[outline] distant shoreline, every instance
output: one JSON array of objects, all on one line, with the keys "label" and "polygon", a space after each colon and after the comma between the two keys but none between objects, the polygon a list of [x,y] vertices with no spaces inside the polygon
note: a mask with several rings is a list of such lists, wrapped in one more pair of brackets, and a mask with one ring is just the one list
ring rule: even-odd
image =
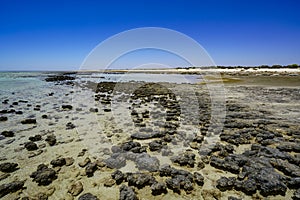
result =
[{"label": "distant shoreline", "polygon": [[191,67],[181,67],[165,68],[161,68],[133,69],[101,69],[96,70],[98,69],[93,70],[87,69],[88,70],[83,69],[69,70],[0,70],[0,74],[2,72],[16,72],[14,73],[21,72],[44,72],[48,73],[51,72],[56,73],[54,72],[61,73],[68,73],[89,72],[123,72],[123,73],[131,71],[134,72],[156,72],[163,71],[161,72],[176,71],[180,72],[197,71],[216,70],[220,71],[225,70],[246,70],[273,71],[277,71],[277,70],[281,71],[288,70],[288,71],[293,70],[300,71],[300,65],[296,64],[291,64],[293,65],[284,65],[286,66],[278,65],[274,65],[270,66],[266,65],[256,66],[213,66]]}]

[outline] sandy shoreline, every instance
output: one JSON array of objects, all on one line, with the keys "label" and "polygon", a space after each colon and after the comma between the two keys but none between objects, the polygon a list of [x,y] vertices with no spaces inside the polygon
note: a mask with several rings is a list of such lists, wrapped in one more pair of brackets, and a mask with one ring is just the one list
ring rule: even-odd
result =
[{"label": "sandy shoreline", "polygon": [[[4,137],[0,140],[1,152],[0,163],[17,163],[19,167],[8,172],[2,171],[0,184],[2,188],[7,184],[24,180],[23,186],[6,194],[1,190],[2,199],[83,199],[82,195],[89,193],[100,199],[129,199],[130,194],[141,199],[234,199],[291,199],[296,192],[299,181],[299,124],[300,119],[299,104],[300,69],[251,69],[245,70],[235,69],[229,70],[221,69],[204,72],[198,69],[182,70],[164,70],[130,71],[136,73],[191,73],[202,74],[209,82],[205,84],[143,83],[112,83],[93,85],[64,84],[73,81],[49,82],[34,91],[23,91],[13,94],[1,94],[2,107],[1,117],[6,117],[1,122],[1,131],[11,131],[15,134],[11,137]],[[221,133],[213,133],[209,131],[210,126],[216,127],[221,121],[211,122],[212,108],[207,84],[221,84],[226,96],[218,96],[226,105],[226,116]],[[218,144],[205,156],[201,156],[198,152],[212,134],[219,135]],[[31,142],[37,144],[37,149],[26,148],[29,137],[39,135],[41,139]],[[49,166],[37,172],[38,177],[32,175],[41,163]],[[36,123],[22,124],[22,119],[36,119]],[[118,168],[121,172],[120,179],[112,176]],[[56,137],[56,143],[51,146],[48,138]],[[79,72],[75,78],[81,78]],[[165,168],[167,163],[172,168]],[[119,70],[111,72],[128,72]],[[139,172],[136,176],[129,174]],[[217,75],[217,79],[210,74]]]}]

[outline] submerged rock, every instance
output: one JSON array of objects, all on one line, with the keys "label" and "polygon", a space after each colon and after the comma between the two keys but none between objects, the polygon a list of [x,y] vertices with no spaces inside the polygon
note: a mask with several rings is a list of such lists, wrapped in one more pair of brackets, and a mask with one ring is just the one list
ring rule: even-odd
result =
[{"label": "submerged rock", "polygon": [[76,128],[76,127],[72,122],[68,122],[66,125],[66,130],[68,130]]},{"label": "submerged rock", "polygon": [[9,177],[11,175],[8,173],[4,173],[0,175],[0,181],[1,181]]},{"label": "submerged rock", "polygon": [[0,185],[0,198],[3,197],[8,194],[11,193],[15,192],[23,188],[25,181],[13,181],[13,182],[5,184]]},{"label": "submerged rock", "polygon": [[42,140],[42,136],[40,135],[34,135],[36,136],[31,136],[30,135],[29,140],[33,142]]},{"label": "submerged rock", "polygon": [[138,200],[138,198],[133,189],[132,188],[125,185],[122,185],[120,188],[120,196],[119,196],[120,198],[118,199],[123,200]]},{"label": "submerged rock", "polygon": [[92,112],[98,112],[98,108],[90,108],[89,111]]},{"label": "submerged rock", "polygon": [[186,152],[177,156],[172,157],[171,160],[172,162],[177,163],[182,166],[185,166],[194,167],[195,161],[195,154],[190,152]]},{"label": "submerged rock", "polygon": [[233,197],[234,196],[230,196],[229,195],[228,200],[243,200],[241,198]]},{"label": "submerged rock", "polygon": [[47,119],[48,117],[48,115],[44,114],[42,116],[43,119]]},{"label": "submerged rock", "polygon": [[147,185],[151,185],[156,181],[154,177],[148,174],[140,173],[128,173],[126,179],[128,183],[129,186],[134,186],[138,188],[142,188],[146,186]]},{"label": "submerged rock", "polygon": [[192,191],[194,189],[192,179],[186,176],[182,175],[177,175],[173,177],[166,180],[167,187],[175,192],[180,193],[180,189],[182,189],[188,192]]},{"label": "submerged rock", "polygon": [[[124,143],[119,146],[113,146],[111,147],[111,151],[114,153],[129,153],[127,152],[139,153],[146,152],[146,147],[142,146],[141,145],[140,143],[131,141],[129,141]],[[128,154],[124,155],[127,156],[127,155]]]},{"label": "submerged rock", "polygon": [[50,146],[54,146],[56,143],[56,136],[54,135],[48,135],[46,139],[45,138],[46,143],[47,141]]},{"label": "submerged rock", "polygon": [[152,184],[151,187],[152,195],[159,195],[163,193],[166,194],[167,192],[167,187],[165,183],[161,182],[156,182]]},{"label": "submerged rock", "polygon": [[124,154],[117,153],[113,153],[115,154],[112,154],[110,158],[106,159],[104,162],[106,163],[107,167],[112,168],[118,169],[125,166],[126,164],[126,160],[123,155]]},{"label": "submerged rock", "polygon": [[160,165],[159,161],[156,157],[152,157],[146,153],[143,153],[138,155],[135,161],[136,161],[136,164],[139,170],[146,170],[152,172],[158,171]]},{"label": "submerged rock", "polygon": [[37,150],[38,148],[37,144],[33,142],[30,141],[30,142],[25,143],[25,148],[29,151]]},{"label": "submerged rock", "polygon": [[281,144],[276,147],[278,149],[282,151],[291,152],[295,152],[300,153],[300,145],[297,143],[288,142]]},{"label": "submerged rock", "polygon": [[34,179],[32,180],[36,182],[40,185],[48,185],[52,183],[52,181],[56,179],[57,178],[55,170],[52,169],[47,167],[46,165],[42,164],[41,164],[37,167],[37,171],[34,172],[29,176]]},{"label": "submerged rock", "polygon": [[295,189],[299,187],[300,183],[300,177],[295,177],[297,178],[291,178],[291,179],[287,181],[287,184],[290,189]]},{"label": "submerged rock", "polygon": [[46,82],[57,82],[69,80],[75,80],[75,77],[60,75],[56,75],[58,76],[50,76],[45,79]]},{"label": "submerged rock", "polygon": [[[169,166],[171,165],[164,165],[160,168],[159,173],[160,171],[160,176],[169,176],[173,177],[166,180],[167,187],[175,192],[180,193],[180,189],[182,189],[189,193],[194,189],[193,182],[194,184],[195,177],[191,173],[187,171],[181,170],[171,167]],[[201,185],[201,177],[198,177]]]},{"label": "submerged rock", "polygon": [[270,163],[277,169],[280,171],[281,171],[286,175],[293,177],[300,177],[300,167],[290,163],[288,161],[279,159],[271,159]]},{"label": "submerged rock", "polygon": [[141,144],[137,142],[129,141],[127,142],[126,142],[122,144],[121,143],[120,149],[124,151],[129,151],[136,148],[141,147]]},{"label": "submerged rock", "polygon": [[248,179],[244,181],[243,181],[240,189],[246,194],[248,195],[252,195],[252,194],[256,193],[257,187],[256,181],[253,179]]},{"label": "submerged rock", "polygon": [[70,110],[74,107],[71,105],[62,105],[62,107],[61,105],[62,109],[66,110]]},{"label": "submerged rock", "polygon": [[60,166],[66,165],[66,161],[65,158],[58,158],[56,159],[51,161],[50,164],[54,167],[58,167],[56,166],[62,167]]},{"label": "submerged rock", "polygon": [[0,166],[0,171],[3,172],[13,172],[17,170],[18,165],[17,163],[13,163],[8,162],[4,163],[1,163]]},{"label": "submerged rock", "polygon": [[0,116],[0,121],[7,121],[9,119],[5,116]]},{"label": "submerged rock", "polygon": [[14,137],[14,132],[12,131],[4,131],[0,134],[6,137]]},{"label": "submerged rock", "polygon": [[121,184],[125,178],[125,175],[119,170],[117,170],[111,174],[111,177],[115,180],[117,184]]},{"label": "submerged rock", "polygon": [[260,193],[264,196],[274,195],[278,195],[279,194],[284,196],[287,189],[287,187],[284,183],[283,181],[283,177],[279,174],[274,171],[273,169],[264,168],[254,174],[250,174],[249,177],[250,179],[253,178],[257,184],[258,184],[260,189]]},{"label": "submerged rock", "polygon": [[195,182],[200,186],[202,186],[204,183],[204,178],[200,173],[196,172],[194,172],[194,182]]},{"label": "submerged rock", "polygon": [[25,119],[20,122],[23,124],[36,124],[36,122],[37,124],[36,119],[30,118],[26,119]]},{"label": "submerged rock", "polygon": [[86,193],[82,195],[77,199],[80,200],[100,200],[98,198],[90,193]]},{"label": "submerged rock", "polygon": [[154,138],[160,138],[166,135],[164,134],[166,133],[162,133],[158,131],[158,132],[153,131],[153,132],[142,133],[142,132],[135,133],[131,135],[131,138],[134,139],[144,140]]},{"label": "submerged rock", "polygon": [[95,162],[87,164],[86,168],[85,169],[86,175],[89,177],[93,176],[94,172],[99,168],[97,168],[97,164],[98,163]]},{"label": "submerged rock", "polygon": [[221,178],[217,180],[217,185],[216,187],[222,191],[230,190],[233,189],[236,178],[234,177],[228,177],[230,178],[225,177],[221,177]]},{"label": "submerged rock", "polygon": [[258,159],[253,158],[247,162],[247,164],[243,167],[241,172],[239,175],[239,179],[243,180],[241,183],[237,182],[236,185],[236,189],[242,188],[240,189],[247,194],[255,193],[255,190],[258,189],[263,196],[276,195],[285,195],[287,188],[284,177],[281,174],[277,173],[269,162],[269,159],[262,157]]},{"label": "submerged rock", "polygon": [[293,200],[300,200],[300,188],[298,189],[294,192],[292,199],[293,197]]},{"label": "submerged rock", "polygon": [[160,150],[163,146],[162,141],[160,140],[155,140],[149,143],[149,147],[150,151],[155,151]]},{"label": "submerged rock", "polygon": [[239,163],[234,160],[230,159],[225,160],[215,157],[217,156],[212,156],[210,161],[210,165],[216,168],[231,172],[232,173],[238,174],[240,170],[240,166],[238,165]]}]

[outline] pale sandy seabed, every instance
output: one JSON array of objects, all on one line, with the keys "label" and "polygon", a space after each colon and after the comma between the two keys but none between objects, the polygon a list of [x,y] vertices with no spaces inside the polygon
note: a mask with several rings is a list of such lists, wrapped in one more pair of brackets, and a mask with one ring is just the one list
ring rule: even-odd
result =
[{"label": "pale sandy seabed", "polygon": [[[223,191],[217,188],[217,181],[222,177],[238,177],[240,173],[233,173],[212,165],[210,161],[213,156],[223,159],[230,154],[242,154],[246,151],[251,149],[252,144],[258,144],[264,147],[275,149],[280,145],[285,144],[299,146],[300,116],[300,73],[298,69],[272,70],[222,70],[203,73],[192,69],[188,72],[199,73],[199,81],[192,84],[158,83],[149,87],[158,91],[162,88],[168,88],[167,92],[175,94],[175,100],[163,91],[163,94],[156,94],[157,98],[147,101],[147,96],[138,96],[142,92],[137,89],[143,86],[147,83],[118,83],[112,94],[103,91],[96,94],[96,85],[85,82],[80,82],[80,75],[75,75],[74,85],[54,82],[47,82],[43,81],[22,90],[17,86],[8,90],[1,90],[0,98],[1,102],[8,98],[7,104],[2,103],[0,111],[12,109],[23,112],[22,114],[10,113],[1,114],[9,119],[0,122],[1,131],[14,131],[14,137],[1,137],[0,144],[1,151],[0,163],[10,162],[18,164],[18,169],[12,172],[0,172],[1,180],[0,185],[19,180],[25,180],[24,188],[1,197],[8,200],[26,197],[30,199],[42,199],[41,194],[47,195],[49,200],[64,199],[77,199],[85,193],[90,193],[101,199],[119,199],[121,185],[129,185],[126,181],[108,186],[103,185],[111,180],[111,175],[115,170],[104,165],[106,160],[112,156],[111,147],[130,141],[132,134],[143,133],[156,132],[165,132],[166,108],[159,103],[159,97],[166,95],[167,101],[180,106],[182,112],[172,115],[171,121],[178,125],[175,135],[170,135],[173,142],[164,142],[160,148],[172,151],[173,155],[163,156],[161,150],[150,151],[148,143],[164,139],[154,138],[142,140],[138,139],[132,140],[146,147],[146,153],[159,160],[159,165],[168,164],[177,169],[182,169],[191,173],[198,172],[204,176],[204,185],[200,186],[193,182],[193,191],[187,192],[181,189],[179,194],[168,188],[166,194],[151,195],[151,184],[140,189],[132,185],[138,199],[227,199],[231,196],[242,199],[292,199],[296,189],[288,187],[284,195],[261,195],[259,189],[253,194],[248,195],[243,192],[233,188]],[[46,186],[40,186],[29,176],[36,171],[38,165],[43,163],[52,168],[51,161],[59,158],[74,158],[74,163],[69,166],[54,167],[58,177]],[[215,150],[207,157],[198,155],[215,126],[223,126],[222,135],[238,134],[233,140],[217,138],[213,143],[219,142],[222,150]],[[287,175],[286,170],[274,167],[274,172],[286,178],[299,178],[299,165],[295,164],[300,159],[298,150],[282,150],[286,155],[293,156],[294,160],[288,163],[292,170],[292,175]],[[123,173],[130,172],[134,173],[139,172],[150,174],[160,183],[171,177],[161,177],[158,172],[150,172],[138,169],[136,163],[127,159],[126,166],[119,168]],[[179,155],[187,150],[195,155],[195,166],[181,166],[171,161],[171,157]],[[211,94],[217,103],[224,103],[225,107],[216,107],[214,113],[216,118],[227,115],[224,123],[221,119],[211,121],[211,98],[208,88],[213,91],[215,84],[222,91],[217,94]],[[78,165],[88,157],[93,162],[98,161],[99,165],[91,177],[86,176],[85,168]],[[34,142],[39,146],[37,150],[29,151],[24,147],[30,136],[41,135],[43,139]],[[73,196],[68,190],[72,183],[81,181],[84,190],[77,196]],[[55,135],[57,141],[54,146],[50,146],[45,139],[50,135]],[[36,119],[37,124],[22,124],[21,121],[28,118]],[[194,137],[204,135],[204,141],[193,142]],[[136,110],[141,119],[136,123],[137,117],[132,115],[132,110]],[[224,152],[222,148],[233,146],[233,151]],[[61,105],[72,105],[72,109],[63,109]],[[142,115],[146,110],[150,111],[148,118]],[[69,122],[77,127],[66,129]],[[173,70],[172,72],[180,73],[187,70]],[[250,133],[249,138],[243,136],[244,132]],[[141,99],[132,98],[133,92]],[[90,108],[98,108],[98,112],[93,112]],[[199,162],[204,164],[204,168],[197,166]],[[207,85],[200,78],[206,78]],[[251,131],[262,135],[251,134]],[[239,123],[240,126],[229,125]],[[87,149],[85,153],[81,153],[83,149]],[[41,116],[47,114],[47,119]],[[274,159],[286,160],[278,157]],[[100,103],[103,99],[108,101]],[[17,106],[12,104],[18,102]],[[282,181],[285,185],[289,183]]]}]

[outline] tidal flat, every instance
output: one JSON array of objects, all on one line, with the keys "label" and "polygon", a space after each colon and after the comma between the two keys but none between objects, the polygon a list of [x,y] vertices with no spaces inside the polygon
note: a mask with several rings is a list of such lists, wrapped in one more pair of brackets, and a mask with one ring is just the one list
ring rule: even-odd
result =
[{"label": "tidal flat", "polygon": [[7,200],[16,199],[28,200],[87,199],[123,200],[146,199],[218,199],[222,200],[253,199],[300,199],[300,70],[240,70],[177,70],[138,71],[74,72],[0,72],[0,128],[0,172],[0,198]]}]

